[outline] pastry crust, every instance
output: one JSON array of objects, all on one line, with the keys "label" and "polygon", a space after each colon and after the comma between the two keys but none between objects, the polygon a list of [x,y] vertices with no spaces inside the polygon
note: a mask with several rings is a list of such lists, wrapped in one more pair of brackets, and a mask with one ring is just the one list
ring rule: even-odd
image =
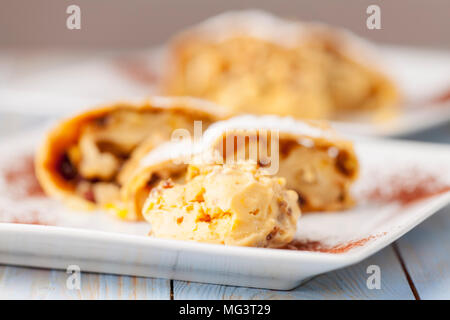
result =
[{"label": "pastry crust", "polygon": [[365,41],[347,31],[317,23],[306,23],[283,20],[261,11],[227,12],[210,19],[176,36],[169,45],[169,58],[163,73],[162,90],[168,95],[188,95],[209,99],[229,108],[233,113],[274,114],[299,118],[322,119],[335,119],[368,112],[376,118],[381,118],[380,114],[388,114],[387,110],[395,110],[399,100],[399,95],[397,87],[386,71],[373,47]]},{"label": "pastry crust", "polygon": [[[236,159],[248,158],[249,149],[252,144],[265,147],[266,151],[258,154],[257,161],[264,167],[275,170],[273,174],[287,179],[287,188],[298,192],[300,205],[303,212],[343,210],[352,206],[354,201],[350,193],[350,186],[358,177],[359,166],[352,142],[342,137],[329,126],[327,122],[308,120],[301,121],[273,116],[256,117],[252,116],[241,116],[232,119],[219,122],[211,127],[205,134],[205,139],[209,141],[209,145],[226,158],[231,155]],[[271,158],[267,155],[275,151],[278,156],[272,159],[279,161],[276,166],[271,165]],[[268,132],[277,135],[276,139],[269,136]],[[279,142],[277,147],[271,146],[276,140]]]},{"label": "pastry crust", "polygon": [[182,97],[177,98],[153,97],[143,102],[124,102],[91,109],[62,121],[49,132],[38,150],[35,160],[37,177],[42,187],[48,195],[61,199],[67,204],[83,209],[93,209],[107,205],[112,199],[119,200],[119,190],[138,165],[140,158],[162,142],[168,140],[173,130],[183,128],[192,131],[194,120],[201,120],[204,128],[219,119],[226,117],[226,112],[211,103],[197,99]]},{"label": "pastry crust", "polygon": [[[254,160],[272,174],[287,179],[286,187],[298,192],[300,205],[303,212],[341,210],[352,206],[354,202],[350,194],[350,187],[358,175],[358,161],[351,142],[341,137],[325,123],[320,121],[302,121],[274,116],[252,116],[248,115],[217,122],[208,128],[200,145],[180,145],[169,143],[160,146],[141,160],[140,167],[121,191],[125,214],[139,219],[146,196],[160,181],[170,178],[181,183],[185,181],[188,165],[193,157],[209,161],[227,163],[227,159],[242,160],[249,160],[249,146],[254,143],[258,144],[266,140],[269,132],[278,137],[278,148],[273,149],[279,157],[277,167],[269,165],[270,161],[276,161],[275,157],[262,159],[261,155],[266,155],[273,151],[258,154]],[[275,145],[271,142],[263,145],[270,149]],[[226,141],[236,142],[230,145]],[[238,141],[245,142],[241,145]]]}]

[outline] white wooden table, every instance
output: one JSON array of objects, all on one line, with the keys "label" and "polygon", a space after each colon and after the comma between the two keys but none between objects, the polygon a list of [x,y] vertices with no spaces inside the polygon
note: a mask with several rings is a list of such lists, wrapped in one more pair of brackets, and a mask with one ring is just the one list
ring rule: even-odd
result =
[{"label": "white wooden table", "polygon": [[[26,299],[420,299],[450,299],[450,207],[449,205],[396,242],[373,256],[356,265],[315,277],[292,291],[278,291],[226,286],[194,283],[182,281],[87,273],[81,275],[81,290],[68,290],[66,284],[68,275],[63,271],[38,269],[0,265],[0,298],[7,299],[15,298]],[[45,118],[28,117],[7,113],[0,113],[0,138],[42,122]],[[442,127],[407,138],[450,144],[450,124]],[[368,289],[366,285],[368,275],[366,271],[369,265],[378,265],[381,270],[381,289]]]}]

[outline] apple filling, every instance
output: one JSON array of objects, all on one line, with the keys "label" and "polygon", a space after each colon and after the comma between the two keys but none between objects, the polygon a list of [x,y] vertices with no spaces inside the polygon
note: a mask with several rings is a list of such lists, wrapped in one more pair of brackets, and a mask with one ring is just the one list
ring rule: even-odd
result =
[{"label": "apple filling", "polygon": [[62,178],[73,185],[77,195],[91,202],[101,205],[107,204],[119,199],[120,186],[126,182],[141,157],[157,145],[169,139],[174,129],[184,128],[192,132],[194,120],[187,116],[181,116],[175,113],[156,111],[140,111],[119,109],[99,118],[94,119],[83,124],[80,129],[80,133],[75,144],[69,146],[61,156],[56,169]]}]

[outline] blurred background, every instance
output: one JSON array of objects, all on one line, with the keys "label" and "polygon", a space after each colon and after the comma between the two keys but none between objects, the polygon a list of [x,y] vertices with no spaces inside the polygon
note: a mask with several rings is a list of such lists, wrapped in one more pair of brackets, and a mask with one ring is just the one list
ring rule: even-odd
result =
[{"label": "blurred background", "polygon": [[[185,28],[224,11],[254,8],[262,9],[283,17],[308,21],[319,21],[346,28],[365,38],[387,47],[401,48],[403,56],[412,60],[400,58],[404,75],[414,81],[413,89],[436,82],[436,86],[444,95],[446,86],[450,89],[450,0],[409,0],[399,1],[351,0],[342,1],[334,0],[230,0],[226,1],[196,0],[40,0],[0,0],[0,134],[4,135],[16,132],[29,124],[37,124],[64,114],[80,107],[117,99],[140,97],[147,95],[152,75],[147,70],[152,49],[164,43],[173,35]],[[387,135],[413,139],[450,143],[448,106],[444,115],[428,114],[432,121],[422,126],[421,130],[405,130]],[[366,25],[367,6],[377,4],[381,10],[381,30],[369,30]],[[81,30],[70,30],[66,27],[67,7],[74,4],[81,8]],[[409,119],[408,126],[417,119],[426,119],[428,111],[422,111],[421,115]],[[433,68],[440,72],[439,77],[432,80]],[[124,60],[127,70],[122,70]]]},{"label": "blurred background", "polygon": [[[441,48],[450,48],[450,2],[446,0],[399,0],[395,1],[363,0],[276,0],[229,0],[225,1],[207,0],[41,0],[34,1],[24,0],[1,0],[0,21],[0,47],[5,48],[17,48],[36,49],[45,48],[80,49],[139,49],[162,43],[174,33],[185,27],[227,10],[235,10],[253,8],[260,8],[285,17],[306,20],[317,20],[344,27],[373,41],[402,45]],[[66,7],[72,4],[80,6],[82,13],[82,29],[76,32],[66,29]],[[382,16],[382,30],[368,30],[366,26],[366,8],[372,4],[380,5]]]}]

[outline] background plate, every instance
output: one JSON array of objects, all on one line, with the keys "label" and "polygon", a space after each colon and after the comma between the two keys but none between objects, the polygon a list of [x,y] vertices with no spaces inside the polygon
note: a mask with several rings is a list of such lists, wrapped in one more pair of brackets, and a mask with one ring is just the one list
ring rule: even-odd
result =
[{"label": "background plate", "polygon": [[[89,106],[119,100],[139,99],[158,92],[156,85],[160,75],[165,56],[164,48],[155,48],[140,52],[115,54],[107,53],[75,53],[59,52],[22,56],[5,53],[0,56],[0,111],[10,111],[18,113],[41,115],[65,115]],[[348,119],[335,123],[336,127],[350,133],[378,136],[401,136],[437,126],[450,121],[450,53],[443,51],[387,46],[379,46],[387,70],[397,82],[404,95],[404,102],[399,115],[388,122],[376,123],[367,118]],[[13,65],[27,65],[27,71],[13,69]],[[1,68],[2,63],[10,68]]]}]

